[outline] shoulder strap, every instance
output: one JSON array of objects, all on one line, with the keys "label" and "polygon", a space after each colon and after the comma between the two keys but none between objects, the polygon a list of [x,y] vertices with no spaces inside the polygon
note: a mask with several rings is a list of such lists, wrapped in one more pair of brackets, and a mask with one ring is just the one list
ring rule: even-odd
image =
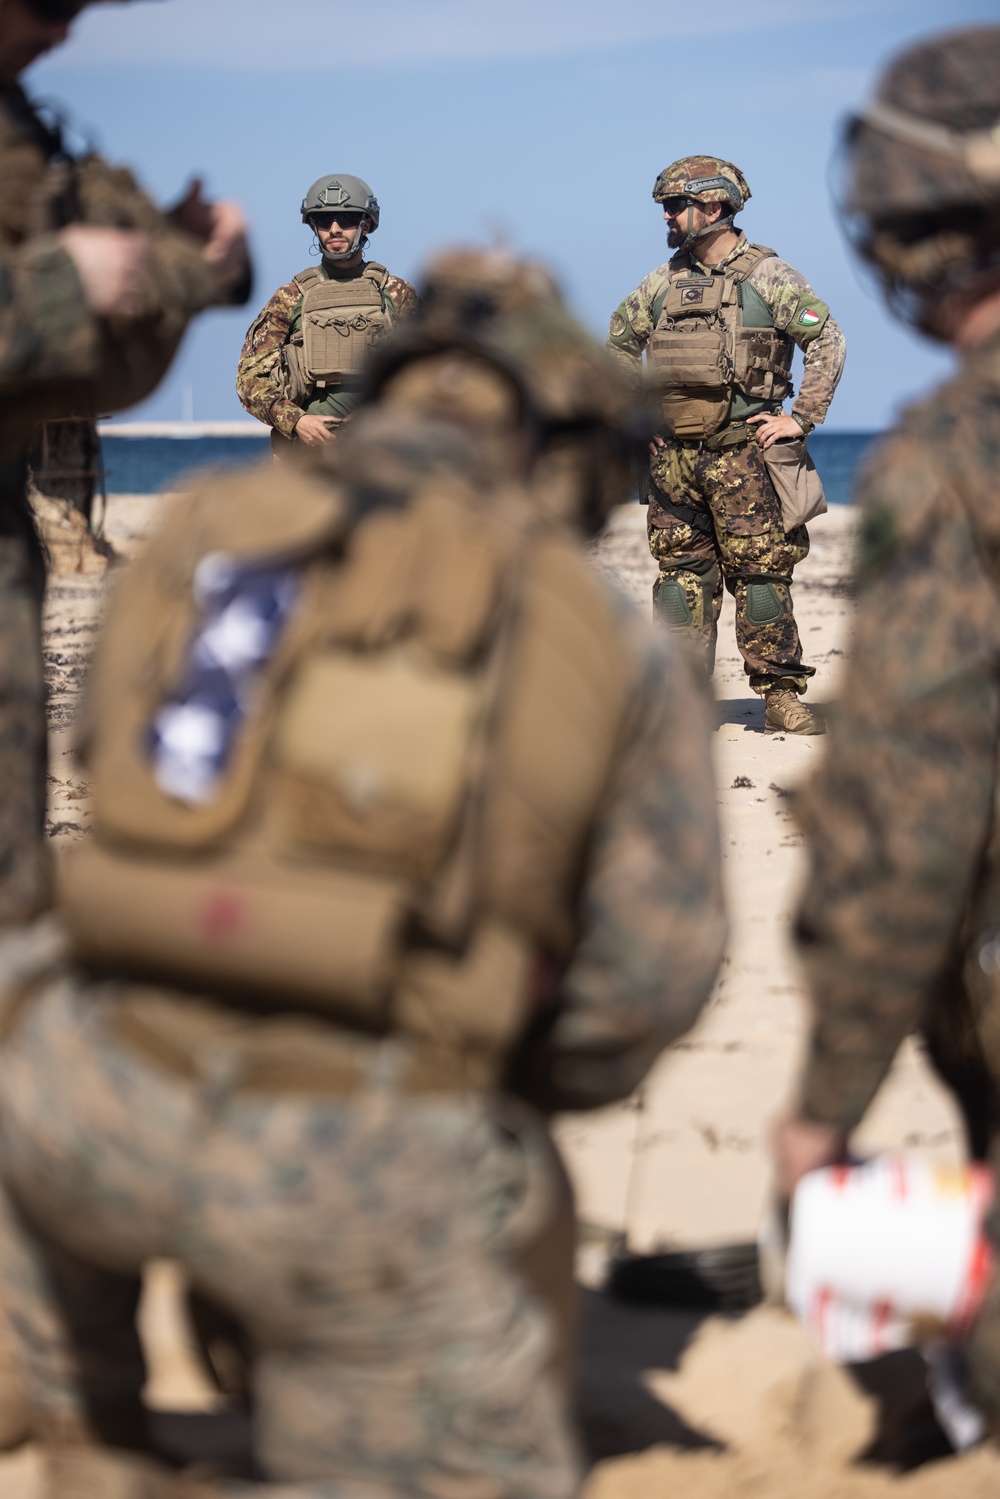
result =
[{"label": "shoulder strap", "polygon": [[746,280],[753,271],[763,260],[775,257],[777,252],[769,247],[754,243],[749,243],[738,261],[727,272],[735,281],[740,282]]},{"label": "shoulder strap", "polygon": [[380,291],[384,290],[390,275],[385,266],[376,262],[367,262],[364,267],[363,276],[374,282]]},{"label": "shoulder strap", "polygon": [[312,266],[295,275],[293,279],[304,293],[313,286],[327,279],[318,266]]}]

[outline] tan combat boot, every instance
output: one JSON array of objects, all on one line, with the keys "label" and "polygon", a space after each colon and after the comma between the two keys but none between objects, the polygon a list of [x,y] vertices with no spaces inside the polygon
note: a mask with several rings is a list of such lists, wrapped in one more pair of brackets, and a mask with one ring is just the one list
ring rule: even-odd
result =
[{"label": "tan combat boot", "polygon": [[805,735],[825,734],[826,730],[825,721],[804,704],[794,686],[790,684],[789,679],[780,679],[764,692],[765,710],[765,732],[771,733],[778,732]]},{"label": "tan combat boot", "polygon": [[51,1446],[45,1452],[42,1499],[222,1499],[223,1489],[176,1472],[162,1463],[120,1450],[82,1443]]}]

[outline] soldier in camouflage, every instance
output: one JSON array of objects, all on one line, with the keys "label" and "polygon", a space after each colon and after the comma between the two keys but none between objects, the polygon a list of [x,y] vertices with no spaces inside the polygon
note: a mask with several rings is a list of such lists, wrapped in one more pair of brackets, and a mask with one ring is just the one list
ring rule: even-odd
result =
[{"label": "soldier in camouflage", "polygon": [[[328,441],[357,404],[363,358],[395,323],[413,316],[417,306],[413,287],[378,264],[363,259],[369,235],[379,227],[380,207],[368,184],[353,176],[338,174],[320,178],[311,186],[301,204],[302,221],[312,229],[321,252],[320,266],[309,268],[278,289],[248,330],[237,368],[236,389],[244,408],[272,430],[272,450],[281,457],[298,445],[314,446]],[[332,283],[342,315],[331,349],[318,350],[318,360],[309,358],[311,333],[333,316],[325,283]],[[360,343],[360,358],[344,357],[353,341]],[[359,340],[357,324],[359,317],[367,324]]]},{"label": "soldier in camouflage", "polygon": [[[910,411],[870,461],[862,480],[857,614],[852,653],[822,768],[802,793],[798,812],[810,846],[810,877],[798,918],[798,943],[811,990],[813,1016],[797,1111],[779,1124],[776,1140],[779,1172],[787,1193],[806,1172],[840,1159],[908,1033],[922,1032],[932,1060],[962,1108],[971,1156],[1000,1165],[1000,787],[1000,503],[996,481],[1000,442],[1000,27],[986,27],[944,35],[916,45],[888,66],[874,102],[851,122],[847,134],[847,215],[861,254],[878,272],[892,306],[927,334],[953,347],[961,364],[956,377]],[[1000,1277],[997,1273],[967,1350],[968,1391],[1000,1438]],[[987,1230],[1000,1249],[1000,1212],[995,1206]]]},{"label": "soldier in camouflage", "polygon": [[[766,729],[807,734],[823,732],[822,721],[799,701],[815,668],[805,665],[791,600],[792,572],[808,551],[808,533],[798,524],[786,534],[779,501],[762,452],[776,443],[799,442],[824,419],[844,366],[845,346],[841,330],[803,276],[766,247],[750,244],[732,220],[751,195],[741,171],[718,157],[681,158],[659,174],[652,197],[662,204],[674,257],[647,277],[612,315],[608,345],[637,390],[646,352],[649,380],[661,401],[661,426],[651,450],[648,527],[650,549],[660,568],[653,590],[654,613],[663,623],[700,643],[712,671],[724,585],[735,599],[737,641],[753,691],[764,696]],[[804,351],[803,383],[789,415],[783,412],[782,401],[791,395],[790,368],[794,346]]]},{"label": "soldier in camouflage", "polygon": [[[376,609],[413,622],[430,563],[414,559],[411,517],[419,505],[464,494],[445,539],[470,541],[457,570],[437,544],[429,606],[440,634],[449,618],[476,618],[483,602],[487,540],[529,523],[534,544],[518,554],[517,611],[537,607],[531,572],[549,547],[568,584],[535,663],[560,662],[573,618],[587,619],[592,649],[573,656],[591,713],[556,732],[545,701],[529,715],[527,740],[511,740],[523,789],[544,761],[547,787],[535,842],[530,795],[511,803],[507,823],[461,856],[447,885],[447,908],[490,899],[481,861],[503,846],[520,929],[538,915],[535,878],[556,855],[571,914],[556,962],[532,938],[531,999],[499,1069],[463,1076],[440,1070],[457,1038],[445,1027],[354,1027],[334,1010],[298,1010],[278,993],[248,1006],[238,984],[187,991],[76,967],[38,978],[7,1020],[0,1056],[0,1159],[9,1211],[0,1242],[56,1494],[116,1492],[153,1499],[175,1492],[161,1468],[91,1443],[138,1403],[144,1373],[134,1323],[139,1267],[150,1255],[172,1255],[243,1323],[253,1346],[259,1488],[293,1499],[350,1494],[570,1499],[580,1479],[567,1412],[558,1326],[572,1294],[572,1231],[567,1190],[543,1124],[544,1111],[602,1106],[634,1089],[662,1047],[692,1024],[712,987],[724,938],[706,685],[671,638],[653,632],[589,566],[579,541],[626,492],[628,465],[618,436],[629,402],[607,360],[557,303],[548,277],[497,252],[442,260],[429,276],[424,316],[388,341],[349,429],[290,473],[255,478],[256,517],[280,516],[294,485],[308,486],[310,508],[333,493],[357,495],[359,527],[337,550],[323,609],[362,608],[369,643]],[[587,813],[584,844],[564,848],[565,792],[601,721],[611,767]],[[215,483],[178,531],[190,551],[192,515],[245,528],[248,478]],[[435,904],[426,888],[412,923],[422,959],[462,972],[464,942],[444,950],[425,927]],[[344,591],[337,577],[366,558],[395,585]],[[133,565],[166,577],[157,543]],[[95,697],[117,681],[98,649]],[[469,982],[455,997],[471,1018],[483,999]],[[181,1489],[186,1496],[247,1492],[222,1483]],[[518,652],[508,686],[535,670]],[[542,494],[539,464],[554,486]]]},{"label": "soldier in camouflage", "polygon": [[[54,417],[93,416],[132,404],[151,392],[168,366],[191,316],[209,305],[245,300],[249,275],[243,213],[233,204],[204,202],[197,186],[169,215],[160,213],[124,169],[112,168],[95,156],[74,159],[57,130],[41,120],[17,80],[28,64],[65,39],[85,0],[0,0],[0,419],[0,761],[4,790],[0,806],[0,937],[38,913],[51,899],[49,845],[44,833],[47,763],[40,618],[46,569],[27,498],[27,464],[36,422]],[[24,1436],[24,1414],[6,1352],[6,1339],[0,1334],[0,1446]]]},{"label": "soldier in camouflage", "polygon": [[64,40],[85,0],[0,0],[0,316],[0,756],[5,788],[0,815],[0,926],[27,919],[49,899],[49,869],[43,832],[46,766],[40,620],[44,567],[27,500],[27,458],[36,422],[52,417],[97,415],[132,404],[150,393],[167,368],[191,315],[210,305],[245,299],[248,265],[243,217],[236,205],[203,203],[197,188],[169,215],[160,214],[125,169],[112,168],[94,156],[74,161],[56,130],[40,120],[17,79],[34,59]]}]

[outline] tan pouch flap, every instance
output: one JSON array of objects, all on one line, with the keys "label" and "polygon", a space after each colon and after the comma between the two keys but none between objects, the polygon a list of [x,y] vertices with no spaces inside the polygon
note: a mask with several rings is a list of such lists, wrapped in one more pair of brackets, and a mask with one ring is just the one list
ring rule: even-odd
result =
[{"label": "tan pouch flap", "polygon": [[454,824],[465,787],[470,743],[479,708],[479,679],[440,670],[420,651],[405,646],[378,653],[331,651],[314,654],[304,660],[292,681],[275,730],[273,750],[277,778],[275,797],[284,834],[295,846],[349,853],[413,870],[433,867]]},{"label": "tan pouch flap", "polygon": [[803,437],[773,444],[760,450],[781,504],[782,518],[786,533],[827,511],[827,505],[821,481]]},{"label": "tan pouch flap", "polygon": [[[400,1030],[449,1053],[478,1055],[495,1073],[524,1029],[527,1020],[535,945],[525,934],[499,922],[486,919],[477,927],[461,957],[433,951],[412,953],[405,959],[393,1001],[393,1017]],[[496,1076],[477,1078],[480,1085],[497,1082]]]},{"label": "tan pouch flap", "polygon": [[217,860],[178,864],[126,855],[90,844],[70,850],[61,862],[58,877],[59,902],[77,954],[86,961],[204,985],[241,990],[378,1023],[390,986],[405,903],[402,883],[324,869],[318,871]]},{"label": "tan pouch flap", "polygon": [[660,329],[653,333],[649,348],[649,368],[654,385],[661,389],[682,388],[721,388],[730,385],[732,374],[725,330],[718,328],[705,329]]}]

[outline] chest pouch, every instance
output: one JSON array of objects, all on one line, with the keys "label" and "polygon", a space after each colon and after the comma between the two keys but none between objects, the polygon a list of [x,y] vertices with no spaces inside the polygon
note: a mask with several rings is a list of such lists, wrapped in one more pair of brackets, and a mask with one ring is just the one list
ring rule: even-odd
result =
[{"label": "chest pouch", "polygon": [[371,350],[385,335],[388,325],[379,287],[371,278],[364,276],[351,282],[322,281],[311,287],[304,296],[302,310],[303,366],[306,379],[316,389],[352,382],[357,379]]},{"label": "chest pouch", "polygon": [[651,338],[647,357],[650,379],[659,396],[662,423],[667,434],[685,438],[702,438],[719,430],[729,410],[734,377],[730,323],[731,303],[735,305],[735,288],[729,277],[684,274],[672,279],[658,324]]}]

